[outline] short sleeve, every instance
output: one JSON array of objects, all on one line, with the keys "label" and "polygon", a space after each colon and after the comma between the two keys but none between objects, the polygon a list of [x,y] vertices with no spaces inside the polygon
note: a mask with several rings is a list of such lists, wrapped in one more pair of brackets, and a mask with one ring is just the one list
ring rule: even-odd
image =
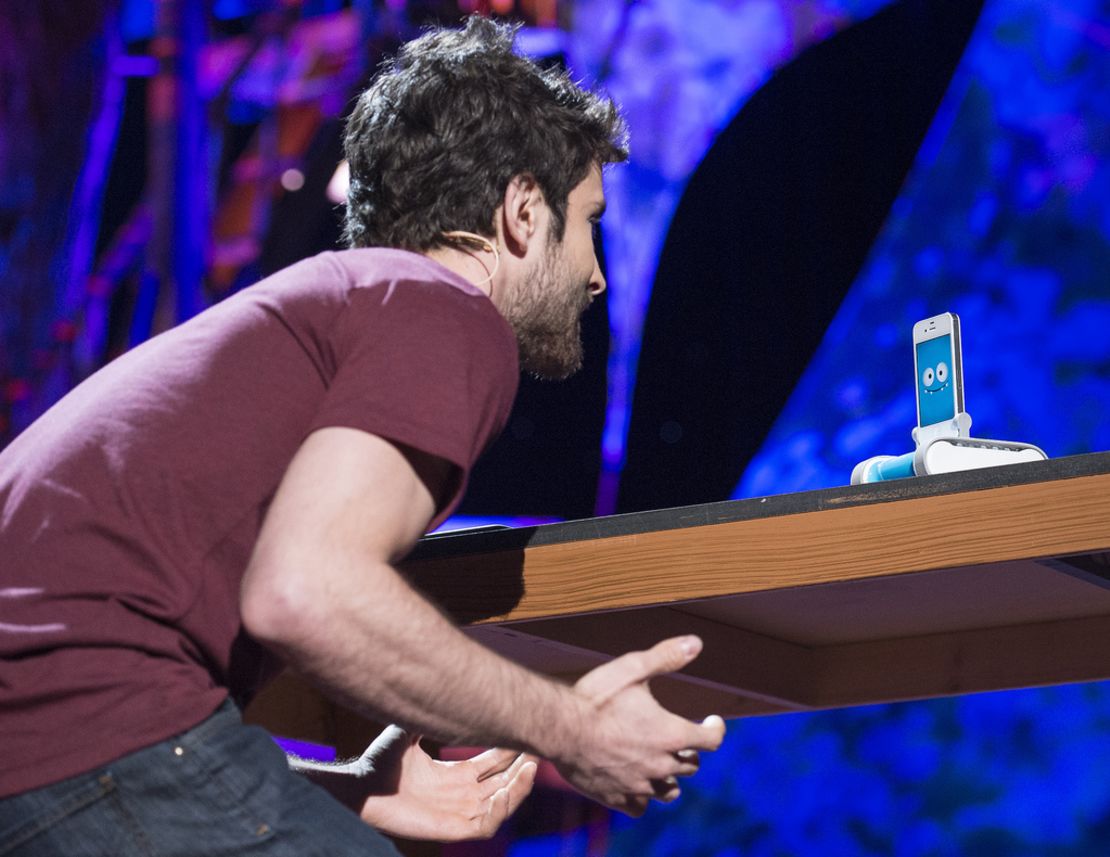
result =
[{"label": "short sleeve", "polygon": [[336,368],[310,430],[336,426],[360,429],[453,463],[459,471],[436,514],[439,522],[457,503],[474,462],[505,426],[516,392],[519,369],[515,339],[507,323],[486,296],[469,294],[447,283],[410,281],[395,282],[352,288],[347,307],[339,314],[331,334]]}]

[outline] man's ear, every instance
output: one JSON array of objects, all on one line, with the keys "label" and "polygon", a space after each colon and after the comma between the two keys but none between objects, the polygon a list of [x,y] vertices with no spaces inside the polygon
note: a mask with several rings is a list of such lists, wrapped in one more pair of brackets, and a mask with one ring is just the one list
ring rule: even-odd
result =
[{"label": "man's ear", "polygon": [[508,249],[515,254],[521,256],[525,255],[531,241],[538,231],[540,212],[545,202],[542,191],[533,175],[525,173],[512,178],[506,187],[502,207],[502,223],[505,242]]}]

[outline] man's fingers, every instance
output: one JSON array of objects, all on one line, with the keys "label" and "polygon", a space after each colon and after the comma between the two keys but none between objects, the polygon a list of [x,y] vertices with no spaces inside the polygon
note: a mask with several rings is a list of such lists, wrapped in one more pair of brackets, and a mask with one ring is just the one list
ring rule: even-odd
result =
[{"label": "man's fingers", "polygon": [[691,750],[716,750],[723,740],[725,733],[725,724],[722,718],[716,715],[710,715],[699,724],[685,721],[685,734],[681,744]]},{"label": "man's fingers", "polygon": [[653,677],[677,671],[687,665],[700,653],[703,644],[700,639],[692,634],[663,640],[648,650],[628,653],[592,671],[578,681],[577,688],[588,696],[596,698],[607,698],[627,686],[645,681]]},{"label": "man's fingers", "polygon": [[509,796],[507,788],[499,788],[487,801],[486,811],[477,819],[478,827],[476,833],[466,838],[488,839],[493,836],[510,813],[509,806]]},{"label": "man's fingers", "polygon": [[489,798],[486,811],[478,820],[478,838],[491,838],[504,822],[518,807],[531,791],[538,767],[536,761],[522,758],[517,771],[508,784],[497,789]]},{"label": "man's fingers", "polygon": [[669,803],[675,800],[679,797],[681,790],[675,777],[668,777],[661,780],[652,781],[655,799],[664,803]]},{"label": "man's fingers", "polygon": [[673,754],[675,759],[679,764],[677,776],[689,776],[697,772],[700,766],[700,757],[698,751],[693,749],[684,749]]},{"label": "man's fingers", "polygon": [[708,715],[702,722],[702,727],[711,731],[717,736],[716,745],[713,749],[717,748],[723,740],[726,732],[726,726],[724,720],[718,715]]},{"label": "man's fingers", "polygon": [[509,767],[479,781],[486,792],[484,797],[492,796],[496,791],[511,784],[519,774],[526,764],[538,765],[537,757],[523,753],[516,756]]},{"label": "man's fingers", "polygon": [[527,759],[521,764],[519,769],[505,788],[508,794],[508,808],[507,815],[512,814],[532,790],[538,769],[538,763],[532,759]]},{"label": "man's fingers", "polygon": [[640,657],[631,662],[630,667],[634,672],[627,677],[629,684],[680,670],[688,664],[700,653],[702,646],[701,639],[693,635],[687,635],[663,640],[645,652],[640,653]]},{"label": "man's fingers", "polygon": [[625,814],[637,819],[642,816],[646,810],[648,805],[648,799],[643,797],[633,797],[621,805],[614,807]]},{"label": "man's fingers", "polygon": [[493,748],[480,753],[465,762],[474,771],[479,782],[490,777],[508,770],[522,755],[520,751],[502,748]]}]

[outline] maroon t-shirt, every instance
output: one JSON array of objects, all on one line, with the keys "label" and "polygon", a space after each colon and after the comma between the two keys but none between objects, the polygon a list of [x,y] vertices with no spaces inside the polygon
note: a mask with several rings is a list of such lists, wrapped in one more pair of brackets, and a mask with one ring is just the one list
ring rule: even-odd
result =
[{"label": "maroon t-shirt", "polygon": [[450,491],[435,516],[439,523],[457,503],[472,464],[505,424],[516,390],[518,366],[514,334],[487,297],[464,280],[423,256],[396,250],[372,249],[326,253],[292,266],[130,351],[77,387],[0,454],[0,797],[82,773],[195,725],[213,712],[229,693],[243,701],[275,671],[272,659],[242,632],[239,611],[240,582],[267,507],[290,460],[308,433],[325,426],[351,426],[421,450],[456,465]]}]

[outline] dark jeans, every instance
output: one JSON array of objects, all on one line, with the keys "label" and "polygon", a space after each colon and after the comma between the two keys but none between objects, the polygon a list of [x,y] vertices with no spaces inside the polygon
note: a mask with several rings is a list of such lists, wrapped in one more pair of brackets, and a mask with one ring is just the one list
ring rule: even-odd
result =
[{"label": "dark jeans", "polygon": [[99,770],[0,801],[0,855],[19,857],[215,857],[219,855],[258,855],[262,857],[346,857],[398,857],[394,846],[321,789],[288,770],[284,755],[263,729],[242,725],[237,708],[227,702],[213,716],[183,735],[130,754]]}]

